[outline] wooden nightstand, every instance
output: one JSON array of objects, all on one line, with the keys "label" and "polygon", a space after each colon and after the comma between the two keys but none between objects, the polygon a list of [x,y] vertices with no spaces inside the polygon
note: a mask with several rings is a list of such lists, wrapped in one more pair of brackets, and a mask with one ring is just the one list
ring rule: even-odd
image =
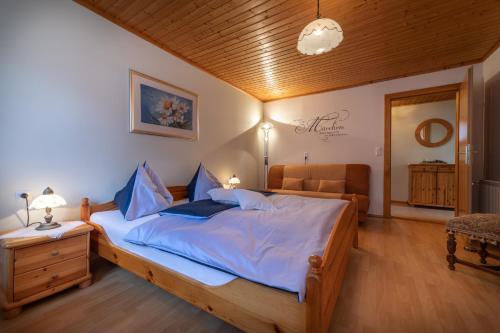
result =
[{"label": "wooden nightstand", "polygon": [[4,239],[0,240],[0,305],[4,313],[4,318],[12,318],[20,313],[23,305],[53,294],[75,285],[83,288],[91,285],[91,275],[89,271],[89,249],[90,233],[93,229],[91,225],[85,224],[66,232],[60,239],[55,239],[44,236],[37,237]]}]

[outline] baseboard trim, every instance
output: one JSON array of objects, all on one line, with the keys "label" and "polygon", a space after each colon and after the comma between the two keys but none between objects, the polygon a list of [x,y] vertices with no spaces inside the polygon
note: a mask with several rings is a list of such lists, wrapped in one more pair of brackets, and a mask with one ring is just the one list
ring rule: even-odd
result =
[{"label": "baseboard trim", "polygon": [[371,218],[386,219],[397,219],[410,221],[423,222],[433,223],[440,224],[446,224],[447,220],[446,219],[442,219],[422,218],[418,218],[407,216],[394,216],[387,217],[382,215],[374,214],[367,214],[367,216]]},{"label": "baseboard trim", "polygon": [[391,200],[391,203],[397,204],[401,204],[408,205],[408,202],[407,201],[395,200]]},{"label": "baseboard trim", "polygon": [[442,219],[423,218],[418,218],[406,216],[394,216],[394,215],[390,217],[393,219],[397,219],[410,221],[421,222],[426,222],[430,223],[443,224],[443,225],[447,223],[447,220],[444,219],[440,220]]}]

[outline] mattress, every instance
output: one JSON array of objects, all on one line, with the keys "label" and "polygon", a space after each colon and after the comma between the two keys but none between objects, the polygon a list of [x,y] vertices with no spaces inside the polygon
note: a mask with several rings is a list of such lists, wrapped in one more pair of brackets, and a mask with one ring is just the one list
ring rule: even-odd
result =
[{"label": "mattress", "polygon": [[158,213],[127,222],[119,210],[113,210],[111,211],[98,212],[92,214],[90,220],[103,228],[113,245],[147,259],[157,264],[179,273],[192,279],[209,286],[220,286],[230,282],[238,277],[236,276],[208,266],[198,263],[177,255],[150,247],[132,244],[123,240],[125,235],[132,229],[160,216]]}]

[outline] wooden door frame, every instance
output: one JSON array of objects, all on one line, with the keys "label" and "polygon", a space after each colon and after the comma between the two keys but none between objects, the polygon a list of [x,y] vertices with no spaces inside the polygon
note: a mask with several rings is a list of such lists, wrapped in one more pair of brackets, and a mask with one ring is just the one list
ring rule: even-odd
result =
[{"label": "wooden door frame", "polygon": [[[438,93],[455,92],[456,94],[456,108],[455,106],[456,117],[458,117],[460,87],[461,83],[440,86],[420,89],[388,94],[385,95],[384,132],[384,179],[383,212],[383,216],[388,218],[391,217],[391,142],[392,120],[392,101],[407,98]],[[457,161],[458,155],[458,136],[455,134],[455,162]],[[455,133],[456,131],[456,124],[455,126]]]}]

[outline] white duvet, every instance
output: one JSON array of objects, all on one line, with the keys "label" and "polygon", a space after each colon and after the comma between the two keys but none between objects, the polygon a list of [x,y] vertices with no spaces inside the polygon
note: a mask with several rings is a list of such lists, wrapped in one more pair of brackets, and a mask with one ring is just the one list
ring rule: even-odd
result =
[{"label": "white duvet", "polygon": [[145,245],[180,255],[199,262],[259,283],[299,293],[299,300],[304,300],[306,285],[306,277],[309,267],[307,258],[311,255],[322,255],[331,230],[338,215],[347,202],[343,200],[310,198],[284,195],[274,195],[269,197],[277,209],[272,211],[243,211],[238,207],[227,210],[207,220],[198,220],[177,216],[160,216],[129,231],[124,240],[141,245]]}]

